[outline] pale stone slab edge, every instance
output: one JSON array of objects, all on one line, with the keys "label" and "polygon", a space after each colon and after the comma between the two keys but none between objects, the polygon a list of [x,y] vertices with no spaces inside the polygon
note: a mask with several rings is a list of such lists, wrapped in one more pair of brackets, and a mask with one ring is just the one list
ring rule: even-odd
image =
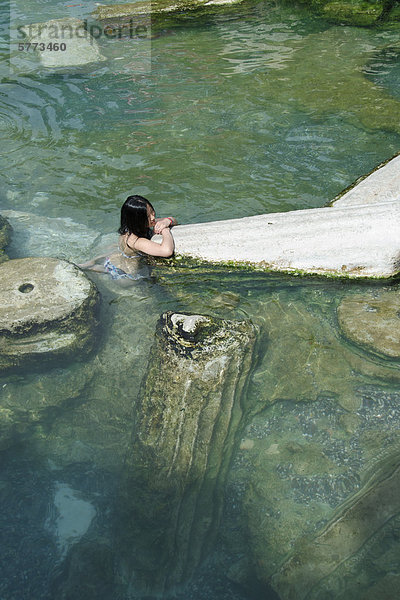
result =
[{"label": "pale stone slab edge", "polygon": [[283,213],[273,213],[244,218],[175,227],[173,231],[176,257],[189,258],[212,263],[251,267],[259,270],[274,271],[299,274],[314,274],[335,277],[364,278],[390,278],[400,273],[400,157],[399,153],[356,182],[336,198],[329,207],[300,210]]},{"label": "pale stone slab edge", "polygon": [[400,202],[394,201],[360,206],[320,208],[278,213],[207,223],[178,226],[173,229],[176,256],[188,257],[207,262],[249,266],[259,269],[292,273],[362,278],[390,278],[400,271]]}]

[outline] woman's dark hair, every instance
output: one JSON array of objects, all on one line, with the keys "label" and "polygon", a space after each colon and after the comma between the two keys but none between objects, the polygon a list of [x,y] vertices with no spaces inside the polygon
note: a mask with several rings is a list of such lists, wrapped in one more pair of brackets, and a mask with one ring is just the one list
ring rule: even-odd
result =
[{"label": "woman's dark hair", "polygon": [[151,203],[145,198],[139,195],[133,195],[128,197],[121,208],[121,222],[118,231],[120,235],[133,233],[139,237],[143,237],[148,238],[150,234],[148,214],[148,206],[152,211],[154,209]]}]

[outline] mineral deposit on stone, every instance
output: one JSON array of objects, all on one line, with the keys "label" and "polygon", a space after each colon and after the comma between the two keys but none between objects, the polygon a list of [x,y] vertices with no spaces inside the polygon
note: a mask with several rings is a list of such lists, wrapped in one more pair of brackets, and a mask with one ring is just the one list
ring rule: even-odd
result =
[{"label": "mineral deposit on stone", "polygon": [[90,350],[93,346],[96,321],[95,312],[98,301],[98,293],[93,283],[76,267],[70,263],[56,259],[43,257],[10,260],[0,266],[0,369],[24,368],[29,364],[41,364],[48,359],[70,357],[82,350]]},{"label": "mineral deposit on stone", "polygon": [[146,594],[157,594],[170,590],[190,576],[205,554],[213,539],[222,506],[222,491],[235,441],[239,442],[243,419],[242,397],[246,392],[248,378],[252,370],[256,330],[252,323],[241,321],[226,321],[200,315],[166,313],[161,316],[146,375],[134,409],[135,417],[135,428],[125,467],[121,506],[117,516],[121,521],[118,543],[125,567],[136,590],[140,588]]}]

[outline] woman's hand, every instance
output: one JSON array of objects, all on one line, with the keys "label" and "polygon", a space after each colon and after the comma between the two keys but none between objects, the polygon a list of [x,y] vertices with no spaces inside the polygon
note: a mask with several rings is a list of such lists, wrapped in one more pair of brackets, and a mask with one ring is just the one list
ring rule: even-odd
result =
[{"label": "woman's hand", "polygon": [[172,224],[171,219],[166,217],[158,220],[157,219],[156,223],[154,227],[154,233],[156,234],[160,234],[164,229],[169,228]]}]

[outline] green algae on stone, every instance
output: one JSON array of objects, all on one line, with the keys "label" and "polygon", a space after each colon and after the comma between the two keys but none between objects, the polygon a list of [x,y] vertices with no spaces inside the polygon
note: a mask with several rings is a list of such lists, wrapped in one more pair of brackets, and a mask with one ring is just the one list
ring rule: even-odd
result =
[{"label": "green algae on stone", "polygon": [[400,359],[400,294],[398,289],[386,291],[377,291],[346,297],[340,304],[337,310],[340,327],[347,338],[371,352],[391,358]]},{"label": "green algae on stone", "polygon": [[143,2],[119,4],[107,6],[108,5],[100,5],[93,11],[92,16],[101,21],[120,19],[126,19],[143,15],[151,15],[152,18],[160,15],[177,14],[193,11],[212,11],[225,6],[230,6],[236,4],[240,4],[244,0],[153,0],[150,2]]},{"label": "green algae on stone", "polygon": [[341,23],[358,26],[369,26],[377,22],[382,14],[382,2],[377,2],[373,3],[369,2],[359,2],[359,3],[339,1],[340,2],[328,2],[322,7],[322,12],[323,16],[337,23]]},{"label": "green algae on stone", "polygon": [[8,258],[4,251],[4,250],[10,241],[12,228],[8,221],[0,215],[0,263],[4,262]]},{"label": "green algae on stone", "polygon": [[214,539],[222,507],[222,493],[234,445],[240,436],[245,414],[244,400],[254,358],[257,329],[250,322],[219,320],[207,316],[165,312],[160,319],[146,374],[134,409],[135,427],[124,468],[120,507],[118,511],[119,531],[116,541],[124,565],[122,570],[135,589],[152,596],[164,593],[188,579],[207,552]]},{"label": "green algae on stone", "polygon": [[309,6],[322,16],[334,23],[362,27],[370,27],[376,25],[382,25],[389,26],[395,24],[399,21],[398,15],[397,0],[302,0],[302,3]]}]

